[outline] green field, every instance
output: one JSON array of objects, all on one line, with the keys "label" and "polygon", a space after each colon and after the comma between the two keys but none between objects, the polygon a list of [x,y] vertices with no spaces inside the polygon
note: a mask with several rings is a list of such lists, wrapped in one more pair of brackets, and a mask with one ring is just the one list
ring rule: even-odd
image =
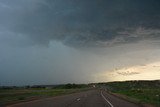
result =
[{"label": "green field", "polygon": [[[84,91],[91,89],[92,84],[90,85],[81,85],[71,84],[68,84],[64,85],[59,85],[55,87],[51,88],[45,87],[28,87],[5,88],[0,88],[0,105],[4,105],[9,104],[32,100],[44,98],[61,95],[73,93],[77,92]],[[98,85],[101,87],[106,88],[113,93],[123,95],[128,96],[127,99],[140,104],[150,104],[155,106],[160,107],[160,81],[128,81],[124,82],[117,82],[101,83],[95,84]]]},{"label": "green field", "polygon": [[158,80],[156,81],[134,81],[118,82],[114,82],[104,83],[100,83],[102,84],[109,90],[113,93],[116,93],[128,96],[130,99],[138,103],[142,104],[147,103],[145,104],[150,104],[155,106],[160,107],[160,81]]},{"label": "green field", "polygon": [[77,86],[68,84],[66,85],[60,85],[56,87],[52,88],[27,88],[29,87],[25,88],[16,88],[2,89],[1,87],[0,92],[0,105],[4,105],[8,104],[17,103],[22,101],[26,101],[38,99],[50,97],[55,96],[67,94],[83,91],[85,91],[89,89],[89,86],[81,85],[75,85]]}]

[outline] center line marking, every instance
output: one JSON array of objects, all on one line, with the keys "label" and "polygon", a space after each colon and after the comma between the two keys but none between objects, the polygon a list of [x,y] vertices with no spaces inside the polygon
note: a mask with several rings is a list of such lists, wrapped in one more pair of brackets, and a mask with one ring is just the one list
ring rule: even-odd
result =
[{"label": "center line marking", "polygon": [[77,101],[80,101],[80,98],[78,98]]},{"label": "center line marking", "polygon": [[101,90],[101,95],[106,102],[112,107],[114,107],[105,97],[102,92]]}]

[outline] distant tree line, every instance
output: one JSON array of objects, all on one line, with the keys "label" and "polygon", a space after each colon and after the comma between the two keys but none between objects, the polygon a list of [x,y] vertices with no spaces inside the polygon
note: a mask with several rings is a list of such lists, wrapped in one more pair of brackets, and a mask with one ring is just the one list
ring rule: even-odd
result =
[{"label": "distant tree line", "polygon": [[31,85],[21,86],[0,86],[0,89],[23,89],[21,88],[28,89],[67,89],[78,88],[82,88],[89,87],[89,85],[85,84],[73,84],[75,83],[71,84],[70,83],[66,84],[54,85],[37,85],[29,86]]},{"label": "distant tree line", "polygon": [[71,84],[70,83],[63,85],[59,85],[54,88],[58,88],[67,89],[78,88],[84,88],[89,86],[85,84],[73,84],[75,83]]}]

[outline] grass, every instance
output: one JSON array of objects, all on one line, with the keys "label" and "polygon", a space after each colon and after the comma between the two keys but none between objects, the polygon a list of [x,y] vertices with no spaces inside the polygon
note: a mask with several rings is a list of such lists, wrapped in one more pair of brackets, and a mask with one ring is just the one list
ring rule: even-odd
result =
[{"label": "grass", "polygon": [[0,104],[3,105],[15,103],[23,101],[27,101],[35,99],[45,98],[55,96],[67,94],[83,91],[89,90],[89,88],[85,87],[87,88],[74,88],[64,89],[56,88],[58,89],[53,89],[37,88],[33,88],[25,89],[21,88],[15,89],[0,89]]},{"label": "grass", "polygon": [[160,106],[160,96],[159,98],[160,90],[158,89],[134,89],[132,90],[126,90],[116,91],[116,93],[118,93],[126,95],[133,98],[138,99],[139,102],[144,103],[152,104],[156,106]]},{"label": "grass", "polygon": [[160,107],[160,81],[128,81],[124,82],[115,82],[105,83],[105,85],[111,92],[120,94],[125,95],[131,98],[136,100],[137,101],[142,104],[146,103],[149,104],[159,107]]}]

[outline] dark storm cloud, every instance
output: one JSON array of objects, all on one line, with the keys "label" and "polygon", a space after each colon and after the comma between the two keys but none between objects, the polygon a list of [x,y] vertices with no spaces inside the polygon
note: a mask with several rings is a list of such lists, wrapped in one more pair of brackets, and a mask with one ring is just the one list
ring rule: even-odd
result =
[{"label": "dark storm cloud", "polygon": [[13,32],[22,34],[28,36],[37,43],[42,44],[48,44],[51,40],[55,40],[60,41],[65,44],[71,46],[76,46],[80,47],[85,46],[110,46],[118,44],[129,43],[137,42],[141,40],[160,39],[159,35],[160,33],[160,0],[31,0],[27,1],[23,0],[22,1],[16,0],[17,1],[2,0],[1,5],[2,9],[0,13],[5,15],[0,18],[2,18],[1,22],[3,26],[9,28]]}]

